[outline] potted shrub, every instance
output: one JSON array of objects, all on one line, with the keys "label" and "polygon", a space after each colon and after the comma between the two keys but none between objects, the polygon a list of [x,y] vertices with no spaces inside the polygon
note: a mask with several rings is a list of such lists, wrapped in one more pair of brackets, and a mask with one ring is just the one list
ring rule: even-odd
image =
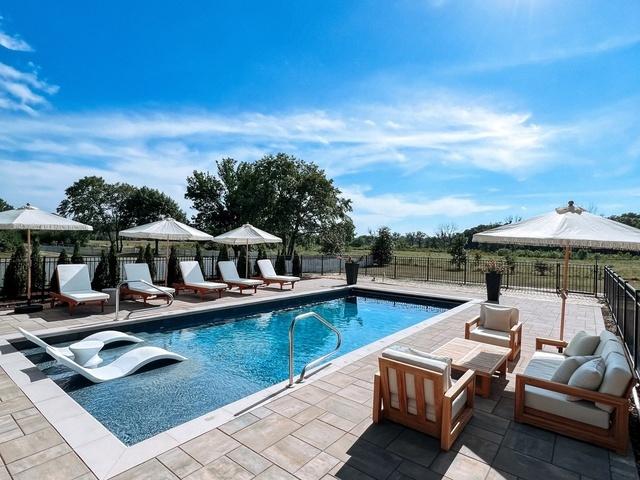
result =
[{"label": "potted shrub", "polygon": [[350,255],[346,257],[338,257],[340,260],[344,260],[345,270],[347,282],[347,285],[353,285],[357,283],[358,274],[359,268],[359,262],[362,258],[361,256],[359,260],[354,261]]},{"label": "potted shrub", "polygon": [[485,280],[487,288],[487,301],[498,303],[500,294],[502,274],[504,273],[505,269],[503,264],[494,260],[491,260],[486,263],[484,268],[485,276]]}]

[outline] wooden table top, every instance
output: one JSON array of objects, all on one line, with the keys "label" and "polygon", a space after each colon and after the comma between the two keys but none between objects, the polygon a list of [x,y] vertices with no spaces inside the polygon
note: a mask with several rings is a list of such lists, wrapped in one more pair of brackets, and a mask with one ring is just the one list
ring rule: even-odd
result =
[{"label": "wooden table top", "polygon": [[483,343],[461,338],[455,338],[434,351],[433,354],[452,358],[452,368],[465,371],[471,369],[475,370],[477,375],[489,376],[493,375],[496,371],[505,361],[510,353],[510,349],[508,348]]}]

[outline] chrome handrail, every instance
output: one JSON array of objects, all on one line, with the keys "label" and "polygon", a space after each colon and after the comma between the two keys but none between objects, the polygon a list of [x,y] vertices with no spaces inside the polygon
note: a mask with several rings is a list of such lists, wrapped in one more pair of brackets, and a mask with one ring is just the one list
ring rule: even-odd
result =
[{"label": "chrome handrail", "polygon": [[314,367],[336,352],[340,348],[342,341],[342,336],[339,330],[321,316],[315,312],[310,312],[298,315],[292,320],[289,329],[289,388],[294,384],[294,340],[295,326],[297,321],[309,318],[315,318],[337,335],[337,343],[335,348],[330,352],[306,364],[303,368],[297,383],[299,383],[303,381],[308,368],[312,368]]},{"label": "chrome handrail", "polygon": [[[163,296],[169,296],[169,301],[168,303],[155,306],[152,308],[165,308],[171,306],[174,300],[174,297],[171,293],[164,290],[157,286],[142,279],[138,280],[124,280],[118,283],[116,287],[116,295],[115,304],[116,304],[114,321],[117,321],[119,316],[119,312],[120,292],[122,285],[129,283],[135,282],[139,282],[151,287],[159,291]],[[126,318],[129,318],[134,312],[129,312]]]}]

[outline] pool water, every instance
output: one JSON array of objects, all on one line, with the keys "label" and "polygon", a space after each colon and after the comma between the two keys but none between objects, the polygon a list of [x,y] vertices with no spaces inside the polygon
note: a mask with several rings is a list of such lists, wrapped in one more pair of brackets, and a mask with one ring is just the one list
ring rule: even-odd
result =
[{"label": "pool water", "polygon": [[[358,295],[336,298],[265,312],[220,319],[212,311],[203,321],[201,313],[196,324],[187,317],[177,317],[168,322],[146,325],[131,332],[144,340],[143,345],[155,345],[186,356],[188,360],[140,372],[131,376],[100,384],[93,384],[54,362],[45,354],[31,354],[30,359],[84,408],[127,445],[131,445],[277,383],[288,378],[288,331],[290,323],[296,315],[310,311],[317,312],[339,329],[344,340],[336,356],[342,355],[443,312],[455,305],[435,302],[426,304],[367,297]],[[297,375],[305,364],[335,348],[336,335],[313,318],[296,323],[295,338],[295,371]],[[126,345],[102,351],[103,365],[134,346]]]}]

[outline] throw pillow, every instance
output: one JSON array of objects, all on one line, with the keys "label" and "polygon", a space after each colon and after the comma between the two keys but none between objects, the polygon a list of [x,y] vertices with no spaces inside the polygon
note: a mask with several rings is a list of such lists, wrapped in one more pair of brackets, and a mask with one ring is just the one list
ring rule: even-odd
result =
[{"label": "throw pillow", "polygon": [[[571,376],[568,383],[569,386],[595,391],[600,387],[603,379],[606,366],[604,359],[598,357],[581,365]],[[569,395],[565,397],[570,401],[577,401],[582,398]]]},{"label": "throw pillow", "polygon": [[596,335],[590,335],[583,331],[576,333],[567,346],[564,352],[565,356],[581,356],[592,355],[600,342],[600,337]]},{"label": "throw pillow", "polygon": [[503,308],[496,308],[489,305],[485,306],[484,327],[488,329],[500,331],[509,331],[511,327],[511,309]]},{"label": "throw pillow", "polygon": [[597,357],[591,356],[573,356],[565,359],[562,364],[558,367],[550,379],[550,381],[566,384],[568,384],[569,381],[574,372],[582,365],[588,361],[592,360]]}]

